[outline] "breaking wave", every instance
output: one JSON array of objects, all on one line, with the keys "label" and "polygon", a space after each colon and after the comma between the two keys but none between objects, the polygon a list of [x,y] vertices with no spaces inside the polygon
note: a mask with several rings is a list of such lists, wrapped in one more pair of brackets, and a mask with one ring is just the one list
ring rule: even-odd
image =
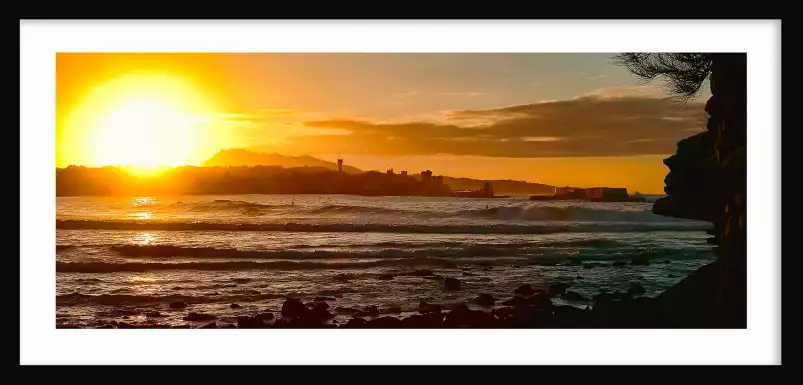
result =
[{"label": "breaking wave", "polygon": [[84,220],[65,219],[56,221],[56,228],[64,230],[153,230],[176,231],[188,230],[195,231],[213,230],[218,231],[259,231],[282,232],[363,232],[386,233],[490,234],[548,234],[574,232],[641,232],[664,231],[699,231],[713,228],[709,223],[699,222],[591,223],[522,225],[506,224],[470,225],[448,225],[376,224],[352,224],[344,223],[322,224],[290,223],[228,223],[206,222],[151,222]]}]

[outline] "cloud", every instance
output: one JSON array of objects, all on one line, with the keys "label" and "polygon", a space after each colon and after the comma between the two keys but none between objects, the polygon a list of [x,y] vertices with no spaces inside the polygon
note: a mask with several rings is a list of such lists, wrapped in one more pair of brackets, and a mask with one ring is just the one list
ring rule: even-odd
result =
[{"label": "cloud", "polygon": [[[683,106],[671,100],[623,89],[613,92],[609,89],[567,100],[549,101],[491,109],[451,111],[446,118],[455,124],[413,121],[398,123],[384,123],[368,120],[314,120],[303,122],[308,128],[345,130],[349,135],[315,135],[288,139],[295,147],[311,153],[324,152],[391,154],[396,155],[428,155],[441,154],[536,158],[543,157],[621,156],[636,155],[661,155],[674,153],[677,141],[690,135],[690,131],[701,130],[704,117],[703,104],[693,103]],[[485,122],[478,125],[465,123]]]}]

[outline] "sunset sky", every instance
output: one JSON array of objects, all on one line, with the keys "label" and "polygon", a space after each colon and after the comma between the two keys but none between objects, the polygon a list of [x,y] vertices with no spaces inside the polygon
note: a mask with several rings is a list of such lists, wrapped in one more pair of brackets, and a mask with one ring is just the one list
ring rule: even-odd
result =
[{"label": "sunset sky", "polygon": [[626,187],[632,192],[661,193],[667,169],[660,161],[675,152],[677,141],[704,130],[703,103],[709,91],[685,105],[665,98],[659,83],[644,86],[624,68],[614,65],[610,54],[552,54],[546,53],[462,54],[89,54],[62,53],[57,56],[57,166],[79,165],[94,166],[124,164],[147,166],[199,165],[220,149],[239,148],[289,155],[308,154],[332,161],[340,154],[347,164],[363,169],[430,170],[437,174],[488,179],[517,179],[557,185]]}]

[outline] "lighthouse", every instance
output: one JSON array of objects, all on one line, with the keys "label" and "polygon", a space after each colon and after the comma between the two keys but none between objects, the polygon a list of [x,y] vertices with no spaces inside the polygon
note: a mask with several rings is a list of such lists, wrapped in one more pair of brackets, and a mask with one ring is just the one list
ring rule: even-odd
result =
[{"label": "lighthouse", "polygon": [[343,159],[340,157],[339,156],[337,161],[338,167],[338,172],[342,173]]}]

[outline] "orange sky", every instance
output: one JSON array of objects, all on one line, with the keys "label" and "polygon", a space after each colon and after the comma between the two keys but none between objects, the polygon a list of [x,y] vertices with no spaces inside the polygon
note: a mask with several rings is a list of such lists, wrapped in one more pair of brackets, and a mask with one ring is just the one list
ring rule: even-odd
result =
[{"label": "orange sky", "polygon": [[78,165],[136,164],[145,166],[199,164],[221,149],[239,147],[291,155],[308,154],[332,161],[340,153],[347,163],[363,169],[432,170],[437,174],[488,179],[517,179],[557,185],[618,186],[645,193],[662,193],[666,168],[660,161],[674,152],[676,142],[703,129],[702,101],[706,94],[684,106],[668,100],[656,85],[639,86],[636,78],[611,62],[609,54],[100,54],[61,54],[57,55],[57,166]]}]

